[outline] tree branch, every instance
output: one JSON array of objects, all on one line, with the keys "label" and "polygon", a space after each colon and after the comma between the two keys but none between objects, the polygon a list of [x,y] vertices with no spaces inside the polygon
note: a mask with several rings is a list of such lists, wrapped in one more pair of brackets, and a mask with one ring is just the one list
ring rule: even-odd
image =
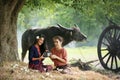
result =
[{"label": "tree branch", "polygon": [[13,11],[18,1],[19,0],[8,0],[7,7],[11,12]]},{"label": "tree branch", "polygon": [[26,0],[18,0],[13,12],[13,15],[17,15],[18,13],[22,8]]}]

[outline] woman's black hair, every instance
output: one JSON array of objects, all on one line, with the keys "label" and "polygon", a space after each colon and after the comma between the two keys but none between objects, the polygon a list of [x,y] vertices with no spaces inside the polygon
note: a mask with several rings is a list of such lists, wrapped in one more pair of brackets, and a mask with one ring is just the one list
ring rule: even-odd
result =
[{"label": "woman's black hair", "polygon": [[44,38],[46,37],[42,34],[41,35],[40,33],[39,38],[43,37]]},{"label": "woman's black hair", "polygon": [[47,42],[45,40],[45,35],[41,34],[36,36],[35,35],[35,39],[34,44],[36,44],[38,40],[36,37],[39,36],[37,37],[42,38],[43,36],[44,40],[44,41],[42,45],[40,45],[41,56],[45,51],[46,50],[48,50]]},{"label": "woman's black hair", "polygon": [[46,37],[42,34],[35,36],[35,40],[34,43],[35,45],[38,41],[38,39],[43,37],[44,38]]}]

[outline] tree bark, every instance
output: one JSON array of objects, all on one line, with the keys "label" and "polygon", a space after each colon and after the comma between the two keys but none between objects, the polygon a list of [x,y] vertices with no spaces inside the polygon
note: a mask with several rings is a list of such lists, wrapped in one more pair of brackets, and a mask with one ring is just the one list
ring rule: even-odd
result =
[{"label": "tree bark", "polygon": [[14,61],[19,60],[18,57],[18,50],[17,45],[18,47],[17,42],[17,20],[18,14],[20,10],[25,2],[25,0],[0,0],[0,66],[2,66],[5,60],[6,61]]}]

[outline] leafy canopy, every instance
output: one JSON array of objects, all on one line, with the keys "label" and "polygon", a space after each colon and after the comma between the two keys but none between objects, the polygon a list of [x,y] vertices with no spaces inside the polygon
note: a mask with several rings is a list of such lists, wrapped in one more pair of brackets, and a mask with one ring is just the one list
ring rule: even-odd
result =
[{"label": "leafy canopy", "polygon": [[47,27],[50,25],[55,25],[58,23],[59,23],[66,27],[71,27],[75,24],[76,24],[80,27],[82,32],[83,32],[87,35],[91,35],[88,37],[92,40],[93,39],[99,38],[98,37],[103,30],[104,27],[107,27],[108,23],[106,16],[114,22],[118,24],[120,24],[120,14],[119,16],[120,10],[120,0],[26,0],[26,2],[23,8],[19,14],[18,23],[18,29],[28,28],[35,27]]}]

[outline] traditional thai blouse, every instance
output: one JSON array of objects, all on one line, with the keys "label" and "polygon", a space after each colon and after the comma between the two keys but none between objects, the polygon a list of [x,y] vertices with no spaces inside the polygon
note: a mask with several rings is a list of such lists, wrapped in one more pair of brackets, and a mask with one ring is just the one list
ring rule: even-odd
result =
[{"label": "traditional thai blouse", "polygon": [[36,60],[33,61],[32,58],[39,58],[41,56],[40,49],[41,48],[37,47],[35,45],[33,46],[29,49],[29,64],[38,64],[40,61],[42,64],[42,61]]},{"label": "traditional thai blouse", "polygon": [[53,61],[55,66],[62,66],[67,64],[67,54],[66,50],[63,48],[60,50],[56,50],[56,48],[53,48],[51,49],[52,55],[55,55],[65,60],[66,62],[64,63],[56,59],[52,59],[52,61]]}]

